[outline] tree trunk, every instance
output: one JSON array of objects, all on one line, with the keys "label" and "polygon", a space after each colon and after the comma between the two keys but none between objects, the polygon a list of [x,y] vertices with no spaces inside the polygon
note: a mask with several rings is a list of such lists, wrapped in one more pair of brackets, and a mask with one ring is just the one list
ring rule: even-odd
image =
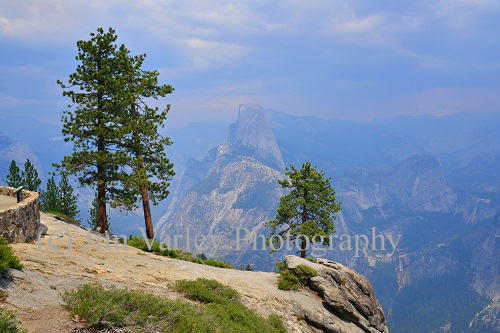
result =
[{"label": "tree trunk", "polygon": [[[98,172],[97,176],[98,180],[98,189],[97,193],[98,203],[98,213],[97,217],[98,221],[98,227],[100,227],[100,232],[103,233],[108,229],[107,219],[106,204],[106,190],[105,167],[103,161],[97,166]],[[98,146],[98,151],[104,151],[104,144],[102,139],[99,139]]]},{"label": "tree trunk", "polygon": [[[104,233],[108,228],[106,206],[106,175],[105,162],[101,161],[98,161],[97,166],[97,185],[98,191],[97,195],[98,201],[98,212],[97,217],[98,227],[100,228],[100,232]],[[98,153],[104,153],[106,147],[105,146],[104,138],[102,135],[98,135],[97,142],[97,149]],[[97,107],[99,111],[103,111],[103,93],[98,90],[98,94],[97,98],[98,100]],[[98,130],[100,130],[102,125],[102,118],[98,116],[97,123]],[[98,71],[102,70],[101,69],[101,63],[99,58],[97,63]],[[102,80],[98,79],[99,85],[100,87],[102,84]]]},{"label": "tree trunk", "polygon": [[146,184],[142,185],[142,196],[144,215],[146,230],[146,234],[149,240],[150,239],[154,239],[154,233],[150,208],[148,193],[148,188]]},{"label": "tree trunk", "polygon": [[306,258],[306,241],[304,236],[302,236],[301,239],[301,258]]},{"label": "tree trunk", "polygon": [[[149,239],[154,239],[154,233],[151,213],[149,201],[148,186],[144,183],[145,179],[141,179],[141,185],[140,183],[143,206],[144,216],[146,230],[146,234]],[[138,170],[142,171],[144,168],[142,161],[142,156],[137,153],[136,157],[138,161]],[[139,172],[140,176],[143,173]]]},{"label": "tree trunk", "polygon": [[[306,258],[306,245],[307,247],[305,236],[302,236],[301,239],[301,258]],[[308,214],[306,204],[304,204],[302,208],[301,219],[302,217],[302,227],[307,221],[307,216]],[[307,204],[307,191],[305,191],[304,198]]]},{"label": "tree trunk", "polygon": [[[97,217],[98,221],[98,227],[100,227],[100,232],[103,233],[108,229],[107,219],[106,204],[106,182],[105,167],[104,162],[100,161],[97,166],[98,171],[97,176],[97,180],[98,186],[97,184],[98,191],[97,195],[98,201],[98,213]],[[98,140],[98,152],[104,152],[105,147],[104,146],[104,139],[100,137]]]}]

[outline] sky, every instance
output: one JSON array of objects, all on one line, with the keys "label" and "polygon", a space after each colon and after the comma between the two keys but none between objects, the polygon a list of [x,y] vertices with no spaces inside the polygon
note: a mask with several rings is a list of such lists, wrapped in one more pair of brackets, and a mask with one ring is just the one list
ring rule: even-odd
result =
[{"label": "sky", "polygon": [[89,0],[0,0],[0,116],[24,116],[51,123],[58,122],[69,101],[55,81],[66,80],[76,67],[77,41],[86,38],[99,27],[114,27],[119,37],[117,42],[125,44],[134,54],[148,54],[143,69],[160,70],[160,82],[171,84],[175,89],[173,94],[152,105],[172,104],[168,123],[174,127],[182,127],[191,122],[218,121],[236,121],[238,104],[253,103],[294,115],[307,115],[330,119],[346,119],[360,121],[403,115],[441,115],[464,112],[500,111],[500,0],[340,1],[333,0],[303,1],[288,0],[276,1],[252,0],[245,1]]}]

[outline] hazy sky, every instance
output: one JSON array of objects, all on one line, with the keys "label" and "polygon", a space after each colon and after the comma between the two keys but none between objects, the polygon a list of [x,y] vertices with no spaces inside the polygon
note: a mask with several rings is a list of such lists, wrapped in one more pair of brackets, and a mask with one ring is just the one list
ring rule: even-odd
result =
[{"label": "hazy sky", "polygon": [[402,114],[444,114],[468,111],[498,111],[500,103],[500,1],[491,0],[349,1],[259,1],[176,1],[154,0],[130,1],[106,0],[0,0],[0,115],[18,114],[57,122],[68,101],[55,81],[66,78],[75,70],[76,40],[88,38],[98,27],[115,27],[120,40],[134,53],[148,53],[144,68],[161,70],[160,81],[175,86],[175,93],[161,102],[172,104],[170,123],[180,127],[190,121],[236,120],[238,104],[251,102],[296,115],[312,115],[330,119],[341,118],[365,120]]}]

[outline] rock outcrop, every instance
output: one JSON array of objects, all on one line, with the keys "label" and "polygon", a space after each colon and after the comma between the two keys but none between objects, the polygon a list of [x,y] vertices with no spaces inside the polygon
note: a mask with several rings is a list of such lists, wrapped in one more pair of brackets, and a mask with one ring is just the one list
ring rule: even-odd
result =
[{"label": "rock outcrop", "polygon": [[285,266],[292,271],[300,265],[306,265],[316,270],[319,275],[309,278],[309,285],[312,290],[316,291],[324,302],[326,311],[316,312],[310,308],[304,307],[304,316],[307,321],[327,332],[333,332],[337,333],[346,332],[389,333],[383,311],[379,302],[375,297],[373,288],[369,280],[355,271],[338,263],[324,259],[317,259],[317,264],[295,256],[285,256]]},{"label": "rock outcrop", "polygon": [[255,147],[274,158],[278,165],[283,168],[284,164],[281,153],[274,135],[272,128],[265,111],[262,106],[255,104],[244,104],[239,107],[238,121],[235,123],[230,125],[228,143],[237,146]]}]

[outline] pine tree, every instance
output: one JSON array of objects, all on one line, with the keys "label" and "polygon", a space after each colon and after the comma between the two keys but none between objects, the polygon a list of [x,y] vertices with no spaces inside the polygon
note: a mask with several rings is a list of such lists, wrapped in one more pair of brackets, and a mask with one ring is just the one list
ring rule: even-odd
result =
[{"label": "pine tree", "polygon": [[24,185],[26,189],[30,191],[37,192],[39,187],[41,183],[41,181],[38,176],[38,172],[34,166],[30,161],[28,158],[27,161],[24,166],[24,170],[22,173],[22,180]]},{"label": "pine tree", "polygon": [[[268,244],[273,235],[280,235],[283,239],[289,232],[291,241],[301,241],[301,257],[305,259],[307,245],[305,237],[312,239],[316,236],[323,236],[323,245],[329,245],[329,234],[335,232],[333,221],[337,217],[334,214],[340,211],[340,203],[335,196],[335,192],[330,183],[331,177],[325,178],[323,171],[317,171],[315,167],[311,167],[310,161],[302,164],[302,169],[296,169],[293,165],[287,168],[287,179],[277,181],[283,188],[291,189],[290,193],[282,197],[274,220],[269,221],[266,225],[270,228],[271,232],[268,240]],[[281,246],[279,237],[275,237],[271,239],[276,248]]]},{"label": "pine tree", "polygon": [[23,182],[22,177],[20,173],[20,168],[19,168],[14,160],[12,160],[10,165],[9,168],[9,173],[6,178],[6,179],[8,186],[12,187],[17,188],[23,185]]},{"label": "pine tree", "polygon": [[196,257],[202,260],[206,260],[208,259],[204,253],[198,253]]},{"label": "pine tree", "polygon": [[97,230],[98,224],[98,199],[96,194],[93,199],[91,207],[89,211],[90,215],[90,217],[88,221],[89,227],[93,230]]},{"label": "pine tree", "polygon": [[[89,227],[93,230],[97,230],[98,226],[98,208],[99,208],[97,195],[95,195],[91,205],[90,211],[89,209],[90,216],[89,220],[87,220]],[[108,221],[110,221],[109,215],[108,217]],[[108,229],[109,232],[111,232],[111,229]]]},{"label": "pine tree", "polygon": [[[168,188],[169,182],[175,174],[173,167],[165,153],[165,147],[172,144],[170,139],[159,134],[159,128],[163,126],[170,108],[168,104],[164,110],[159,111],[158,107],[152,108],[147,105],[145,99],[157,99],[172,93],[173,89],[170,85],[158,85],[159,71],[146,71],[141,69],[146,55],[128,56],[123,58],[122,62],[126,68],[127,86],[127,110],[128,117],[121,117],[127,122],[124,126],[131,125],[131,135],[124,137],[120,147],[128,153],[131,158],[128,166],[133,170],[132,174],[125,178],[122,182],[128,191],[135,193],[134,204],[142,199],[147,238],[153,239],[154,235],[150,205],[150,201],[156,206],[159,200],[165,199],[169,193]],[[125,55],[127,52],[121,52],[120,56]]]},{"label": "pine tree", "polygon": [[[63,90],[63,96],[68,96],[76,108],[64,111],[62,117],[64,138],[66,142],[70,141],[74,144],[73,153],[69,156],[65,156],[60,165],[54,165],[59,169],[63,169],[66,173],[76,175],[81,186],[97,186],[98,209],[97,216],[98,225],[103,233],[108,229],[107,212],[107,202],[113,207],[121,206],[129,209],[134,201],[134,194],[126,191],[118,182],[127,179],[127,174],[125,170],[130,158],[124,151],[117,146],[130,132],[131,124],[130,115],[125,111],[129,102],[124,75],[125,65],[123,61],[127,56],[128,50],[122,45],[119,49],[116,44],[117,36],[112,28],[106,32],[100,27],[96,33],[91,33],[89,41],[81,40],[77,42],[78,54],[76,58],[79,62],[75,73],[70,74],[67,85],[57,81]],[[75,91],[69,89],[73,87],[78,87]]]},{"label": "pine tree", "polygon": [[59,195],[59,190],[54,180],[54,175],[47,182],[46,190],[42,192],[40,198],[41,202],[40,205],[41,210],[48,212],[60,212]]},{"label": "pine tree", "polygon": [[244,269],[247,271],[253,271],[253,268],[249,265],[251,264],[247,264],[246,268]]},{"label": "pine tree", "polygon": [[66,174],[62,174],[62,177],[59,183],[60,203],[59,212],[69,217],[74,218],[79,214],[79,209],[78,211],[77,205],[78,195],[74,195],[73,187],[69,184],[68,180],[68,176]]}]

